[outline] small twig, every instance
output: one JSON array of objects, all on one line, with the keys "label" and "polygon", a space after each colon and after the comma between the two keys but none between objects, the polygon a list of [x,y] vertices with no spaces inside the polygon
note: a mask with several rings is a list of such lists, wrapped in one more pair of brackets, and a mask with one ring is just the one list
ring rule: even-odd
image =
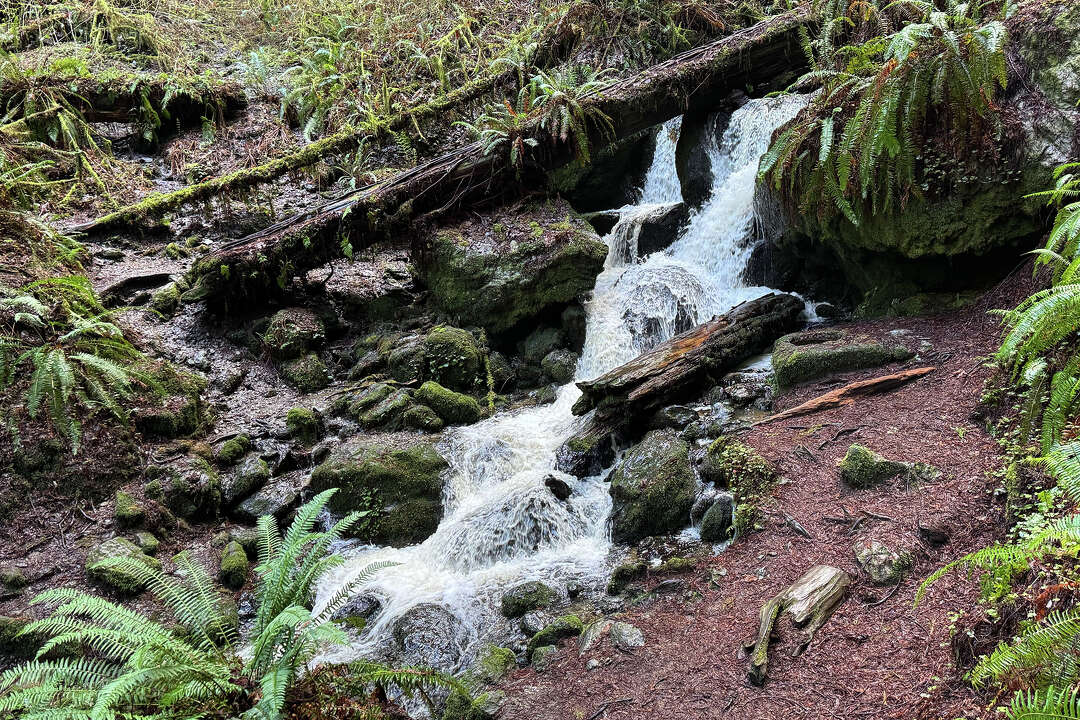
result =
[{"label": "small twig", "polygon": [[587,719],[590,720],[595,720],[605,713],[609,706],[623,703],[632,702],[634,698],[628,697],[615,700],[603,702],[596,712]]},{"label": "small twig", "polygon": [[810,533],[791,515],[785,512],[783,514],[785,519],[785,523],[797,533],[808,539],[812,539]]},{"label": "small twig", "polygon": [[875,607],[882,604],[891,598],[897,591],[900,586],[901,582],[899,580],[888,593],[884,597],[879,600],[866,604],[866,607]]},{"label": "small twig", "polygon": [[861,516],[854,521],[850,527],[847,534],[850,535],[854,534],[859,528],[867,519],[865,516]]},{"label": "small twig", "polygon": [[894,522],[896,519],[887,515],[880,514],[865,510],[862,510],[861,513],[865,516],[871,518],[885,521]]}]

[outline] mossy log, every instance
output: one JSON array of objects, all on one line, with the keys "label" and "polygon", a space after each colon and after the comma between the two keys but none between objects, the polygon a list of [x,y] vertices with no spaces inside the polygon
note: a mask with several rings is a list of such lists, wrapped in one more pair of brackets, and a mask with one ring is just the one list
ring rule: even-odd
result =
[{"label": "mossy log", "polygon": [[[277,291],[291,275],[301,274],[339,254],[343,241],[358,251],[419,216],[433,218],[464,207],[499,201],[505,195],[520,193],[524,186],[543,185],[547,172],[574,161],[574,143],[558,142],[536,122],[523,132],[540,143],[524,168],[513,168],[504,153],[487,153],[482,143],[473,142],[387,180],[366,187],[227,244],[208,256],[197,270],[209,299],[245,296],[247,302]],[[612,121],[610,125],[589,124],[588,140],[591,147],[600,147],[643,130],[696,107],[708,107],[733,90],[747,87],[765,88],[798,67],[802,60],[797,33],[813,20],[810,10],[804,7],[768,19],[725,38],[694,49],[586,95],[579,103],[585,109],[599,111]],[[116,223],[111,215],[83,230]]]},{"label": "mossy log", "polygon": [[758,425],[809,414],[851,404],[860,398],[875,394],[892,390],[935,371],[935,367],[922,367],[875,378],[854,382],[814,398],[797,406],[768,417],[754,424]]},{"label": "mossy log", "polygon": [[582,415],[594,408],[605,422],[616,422],[621,426],[668,403],[678,401],[688,390],[700,390],[704,381],[717,380],[747,358],[767,348],[773,341],[796,327],[804,306],[794,295],[773,293],[737,306],[727,313],[674,337],[635,359],[593,380],[577,383],[583,394],[572,408],[575,414]]},{"label": "mossy log", "polygon": [[845,597],[851,578],[845,571],[831,566],[817,565],[808,570],[800,579],[764,604],[760,613],[760,625],[755,639],[746,644],[750,659],[748,678],[755,685],[763,685],[767,677],[768,661],[768,646],[778,618],[783,614],[787,614],[795,627],[805,629],[806,636],[795,652],[796,657],[805,651],[817,630],[824,625]]}]

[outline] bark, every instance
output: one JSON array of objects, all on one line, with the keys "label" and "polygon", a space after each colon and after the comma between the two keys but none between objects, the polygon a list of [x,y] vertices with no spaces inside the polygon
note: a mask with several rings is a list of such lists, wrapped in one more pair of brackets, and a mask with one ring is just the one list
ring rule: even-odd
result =
[{"label": "bark", "polygon": [[892,390],[935,371],[933,367],[923,367],[852,383],[812,399],[804,403],[759,421],[754,425],[759,425],[852,404],[858,399],[871,395]]},{"label": "bark", "polygon": [[726,314],[713,319],[671,339],[650,351],[594,380],[577,383],[583,393],[572,410],[580,416],[595,407],[597,418],[625,427],[643,414],[651,412],[692,392],[700,392],[703,383],[714,382],[749,357],[764,350],[777,338],[796,329],[804,304],[793,295],[773,293],[737,306]]},{"label": "bark", "polygon": [[796,656],[802,654],[812,640],[815,633],[829,618],[845,597],[850,581],[850,576],[842,570],[831,566],[817,565],[808,570],[800,579],[765,603],[761,609],[759,629],[754,640],[747,644],[750,660],[748,679],[755,685],[763,685],[767,677],[768,663],[768,646],[778,618],[783,614],[789,615],[794,626],[805,630],[806,636],[795,652]]},{"label": "bark", "polygon": [[[228,244],[209,256],[199,273],[207,295],[223,300],[243,295],[247,303],[274,292],[291,276],[301,274],[339,254],[342,238],[355,250],[364,248],[422,214],[433,218],[461,208],[499,201],[522,190],[522,186],[543,184],[547,172],[575,160],[573,142],[557,142],[535,121],[524,133],[540,143],[524,169],[510,166],[505,152],[486,153],[480,143],[469,144],[391,179],[361,189]],[[597,148],[639,132],[694,108],[709,107],[736,88],[770,86],[799,68],[802,58],[797,32],[812,21],[810,10],[804,7],[766,20],[720,40],[686,52],[628,78],[614,82],[580,100],[583,111],[598,111],[610,119],[610,123],[589,123],[588,145]]]}]

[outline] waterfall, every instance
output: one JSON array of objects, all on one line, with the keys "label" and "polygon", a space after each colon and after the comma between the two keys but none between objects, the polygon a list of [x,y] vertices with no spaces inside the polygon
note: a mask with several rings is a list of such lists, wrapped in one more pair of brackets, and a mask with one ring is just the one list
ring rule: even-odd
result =
[{"label": "waterfall", "polygon": [[[596,588],[609,570],[611,544],[606,525],[612,503],[602,476],[579,479],[554,471],[555,450],[581,425],[570,409],[581,393],[572,382],[561,388],[553,404],[500,414],[477,424],[449,430],[440,449],[450,464],[446,477],[443,519],[435,533],[420,545],[404,548],[348,547],[345,564],[321,578],[316,608],[371,562],[388,560],[399,564],[380,572],[362,592],[379,597],[382,607],[356,645],[333,651],[332,660],[381,655],[395,620],[418,603],[438,603],[463,623],[463,663],[489,634],[506,627],[497,610],[502,590],[524,580],[539,579],[558,584],[574,581]],[[669,249],[640,260],[626,248],[644,209],[681,200],[674,164],[674,146],[680,127],[678,118],[660,128],[653,160],[637,205],[621,209],[621,219],[606,238],[610,255],[587,306],[586,340],[575,378],[590,379],[627,361],[679,331],[767,292],[767,288],[743,287],[739,279],[749,252],[744,243],[752,221],[754,184],[758,163],[773,130],[792,117],[805,102],[802,98],[789,96],[751,101],[735,112],[721,139],[708,142],[715,184],[710,200],[692,214],[684,233]],[[543,482],[551,474],[567,482],[574,493],[567,503],[556,501]]]}]

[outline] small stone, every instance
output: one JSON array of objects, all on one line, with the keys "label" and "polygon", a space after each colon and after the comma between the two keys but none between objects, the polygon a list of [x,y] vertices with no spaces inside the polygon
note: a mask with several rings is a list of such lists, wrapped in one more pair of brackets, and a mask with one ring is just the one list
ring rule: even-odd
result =
[{"label": "small stone", "polygon": [[910,468],[909,464],[888,460],[879,454],[862,445],[854,444],[849,447],[845,456],[839,463],[841,480],[852,488],[861,489],[874,487],[908,472]]},{"label": "small stone", "polygon": [[563,639],[580,635],[584,629],[582,621],[575,615],[565,615],[555,620],[531,638],[527,647],[527,654],[530,660],[538,647],[554,644]]},{"label": "small stone", "polygon": [[225,476],[222,483],[222,501],[226,507],[232,507],[258,490],[269,481],[271,474],[268,464],[261,457],[251,456],[240,467]]},{"label": "small stone", "polygon": [[536,672],[542,672],[548,669],[554,660],[558,653],[558,648],[553,645],[545,645],[537,647],[532,651],[531,660],[532,666]]},{"label": "small stone", "polygon": [[645,645],[645,637],[641,630],[631,624],[624,622],[612,622],[609,632],[612,643],[616,648],[623,651],[628,651]]},{"label": "small stone", "polygon": [[120,527],[132,527],[138,525],[143,521],[145,513],[141,505],[138,504],[130,494],[118,490],[115,495],[114,510],[114,516],[117,522]]},{"label": "small stone", "polygon": [[216,460],[220,465],[231,466],[237,464],[247,452],[251,451],[252,445],[251,440],[249,436],[245,434],[239,434],[223,443],[216,455]]},{"label": "small stone", "polygon": [[662,581],[656,585],[652,592],[659,594],[672,594],[682,592],[686,587],[686,580],[678,578],[673,578]]},{"label": "small stone", "polygon": [[875,539],[855,545],[854,549],[855,557],[859,565],[876,585],[891,585],[900,582],[907,570],[913,566],[913,558],[908,551],[897,553]]},{"label": "small stone", "polygon": [[586,665],[586,669],[590,671],[595,669],[599,667],[601,662],[594,658],[587,661]]},{"label": "small stone", "polygon": [[25,587],[29,584],[29,580],[22,569],[10,565],[0,566],[0,586],[9,591],[18,591]]},{"label": "small stone", "polygon": [[519,619],[519,627],[524,635],[531,637],[540,631],[554,620],[553,616],[545,612],[540,611],[528,612]]},{"label": "small stone", "polygon": [[571,497],[572,491],[568,483],[563,480],[552,475],[548,475],[544,481],[545,485],[558,500],[565,501]]},{"label": "small stone", "polygon": [[160,542],[155,535],[147,531],[135,532],[135,543],[144,553],[150,556],[156,555],[160,546]]}]

